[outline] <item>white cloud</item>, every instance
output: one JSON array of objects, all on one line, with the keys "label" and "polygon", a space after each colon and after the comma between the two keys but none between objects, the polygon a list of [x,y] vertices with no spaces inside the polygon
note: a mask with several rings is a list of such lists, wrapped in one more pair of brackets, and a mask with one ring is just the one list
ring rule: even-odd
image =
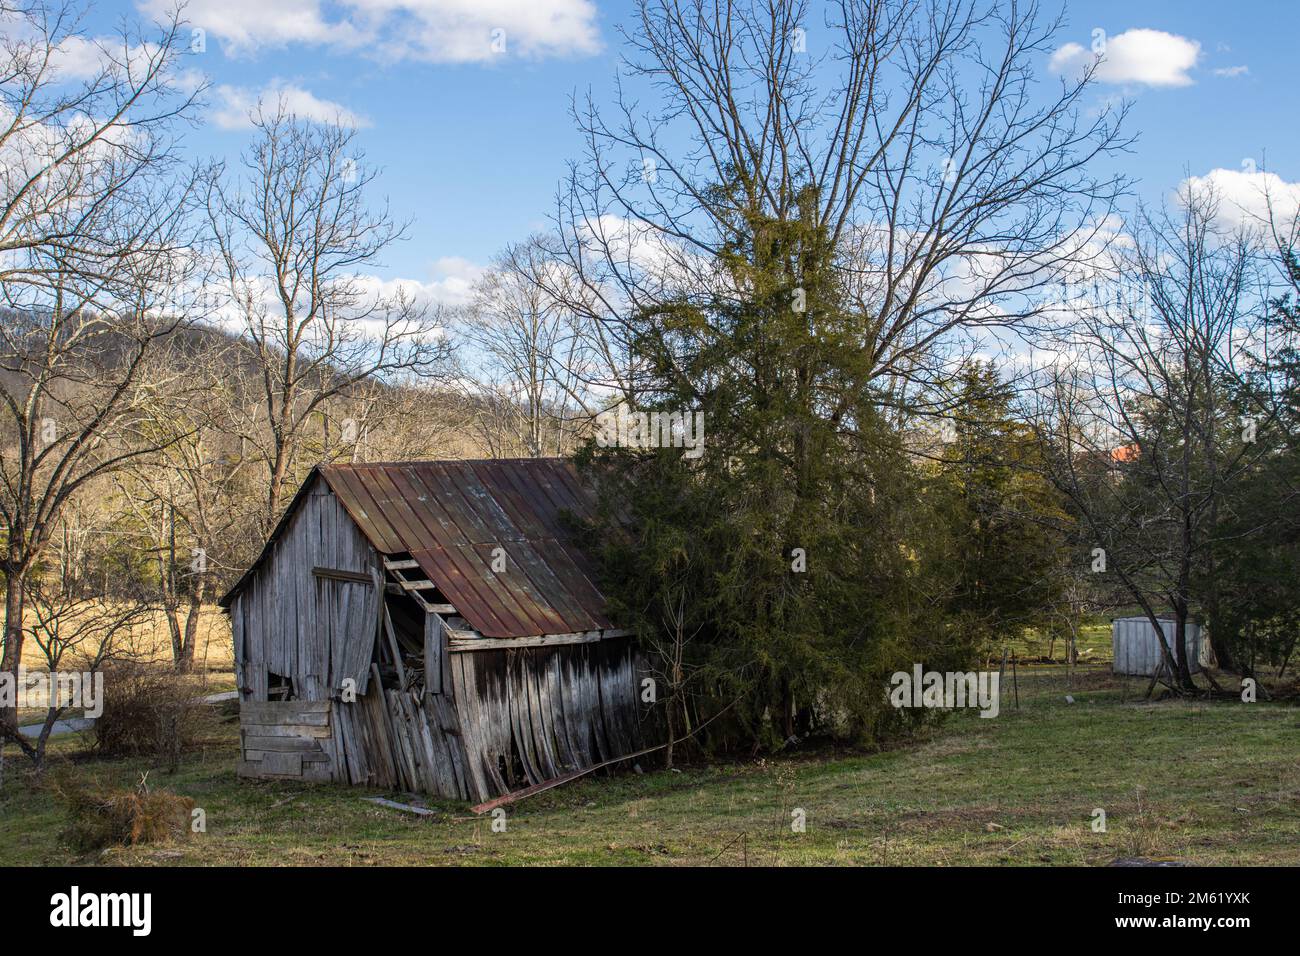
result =
[{"label": "white cloud", "polygon": [[1234,78],[1249,74],[1249,67],[1246,65],[1237,65],[1232,67],[1220,68],[1216,68],[1213,72],[1215,76],[1226,78]]},{"label": "white cloud", "polygon": [[[1200,43],[1181,36],[1150,29],[1133,29],[1106,39],[1095,74],[1097,81],[1113,84],[1136,84],[1159,87],[1185,86],[1194,82],[1187,72],[1198,62],[1201,49]],[[1057,50],[1050,59],[1049,68],[1054,73],[1077,77],[1099,58],[1092,51],[1076,43],[1069,43]]]},{"label": "white cloud", "polygon": [[[191,0],[184,13],[191,23],[219,40],[229,55],[248,55],[264,48],[300,43],[374,55],[388,61],[406,59],[448,63],[487,62],[503,58],[536,58],[593,54],[602,49],[594,0],[341,0],[327,8],[322,0]],[[173,0],[140,0],[139,5],[147,14],[162,15]]]},{"label": "white cloud", "polygon": [[[435,262],[430,280],[398,277],[390,278],[369,274],[356,274],[338,277],[360,295],[360,301],[368,305],[383,302],[393,305],[399,298],[411,305],[428,309],[427,317],[417,320],[417,324],[430,330],[433,337],[440,337],[446,332],[431,325],[438,320],[439,307],[455,307],[468,302],[473,282],[485,271],[484,267],[458,257],[446,257]],[[231,298],[227,287],[218,281],[192,291],[194,295],[206,304],[208,321],[236,335],[245,334],[246,315]],[[274,316],[282,306],[270,279],[264,276],[257,276],[248,280],[241,289],[255,309],[265,309]],[[366,338],[377,337],[383,333],[386,321],[380,315],[364,319],[353,319],[346,322],[348,328]]]},{"label": "white cloud", "polygon": [[61,80],[86,80],[94,78],[105,69],[110,59],[108,49],[102,43],[79,36],[69,36],[53,51],[52,67]]},{"label": "white cloud", "polygon": [[505,57],[544,58],[554,56],[595,54],[601,47],[594,3],[589,0],[346,0],[361,19],[380,24],[380,43],[386,55],[437,62],[483,62]]},{"label": "white cloud", "polygon": [[372,294],[385,298],[390,298],[401,292],[414,301],[430,307],[464,305],[469,301],[474,283],[484,274],[486,268],[463,257],[441,257],[433,263],[431,280],[425,280],[403,278],[383,279],[373,275],[359,276],[358,281]]},{"label": "white cloud", "polygon": [[334,123],[353,128],[363,128],[372,125],[366,117],[350,110],[338,103],[320,98],[306,89],[293,84],[276,81],[261,91],[251,91],[245,88],[222,84],[213,91],[221,104],[212,114],[213,121],[222,129],[235,130],[251,128],[250,112],[260,103],[273,105],[277,100],[283,104],[286,111],[304,119],[320,122]]},{"label": "white cloud", "polygon": [[1292,222],[1300,213],[1300,182],[1288,183],[1275,173],[1217,168],[1200,177],[1190,177],[1181,183],[1178,190],[1180,196],[1207,191],[1211,192],[1219,201],[1218,219],[1228,227],[1261,225],[1269,220],[1270,206],[1274,217],[1280,223]]},{"label": "white cloud", "polygon": [[[138,76],[162,59],[165,53],[158,44],[150,42],[127,45],[120,36],[105,36],[89,37],[75,34],[67,36],[51,51],[50,70],[52,78],[65,83],[89,83],[106,74],[123,77],[129,73]],[[206,83],[206,78],[200,71],[188,68],[184,59],[171,58],[164,76],[173,91],[191,95]],[[12,30],[7,28],[0,31],[6,40],[36,41],[36,37],[28,30]]]},{"label": "white cloud", "polygon": [[[246,55],[267,47],[280,47],[296,42],[354,47],[366,41],[364,35],[349,21],[330,22],[325,16],[321,0],[192,0],[184,7],[184,15],[191,28],[203,30],[207,39],[219,38],[227,55]],[[165,18],[174,7],[174,0],[139,0],[138,7],[147,15],[160,19]]]},{"label": "white cloud", "polygon": [[435,261],[433,268],[434,279],[425,285],[434,300],[441,303],[451,305],[463,304],[469,300],[474,283],[478,281],[486,271],[486,267],[461,257],[442,257]]},{"label": "white cloud", "polygon": [[400,277],[384,278],[371,274],[359,274],[352,278],[369,299],[392,300],[399,295],[414,303],[433,310],[440,306],[454,307],[467,304],[470,300],[474,284],[486,271],[485,267],[463,258],[453,256],[440,258],[434,262],[431,271],[432,277],[427,280]]}]

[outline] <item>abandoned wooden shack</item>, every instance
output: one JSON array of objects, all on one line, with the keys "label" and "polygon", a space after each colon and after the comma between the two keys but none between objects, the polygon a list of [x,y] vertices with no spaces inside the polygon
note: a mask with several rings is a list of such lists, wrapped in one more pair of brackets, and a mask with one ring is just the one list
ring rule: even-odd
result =
[{"label": "abandoned wooden shack", "polygon": [[642,702],[636,641],[609,621],[588,560],[575,545],[564,515],[589,516],[593,501],[570,463],[554,459],[324,465],[310,473],[258,558],[220,603],[230,614],[241,709],[241,775],[346,782],[482,801],[642,750],[653,723],[650,705]]}]

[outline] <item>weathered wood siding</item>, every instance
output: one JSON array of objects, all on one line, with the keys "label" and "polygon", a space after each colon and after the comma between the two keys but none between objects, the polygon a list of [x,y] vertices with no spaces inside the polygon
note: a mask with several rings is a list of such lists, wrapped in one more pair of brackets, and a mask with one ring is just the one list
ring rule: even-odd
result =
[{"label": "weathered wood siding", "polygon": [[317,566],[367,575],[379,572],[379,557],[320,478],[302,499],[270,555],[235,598],[230,607],[238,681],[243,701],[267,701],[269,672],[293,678],[298,699],[326,700],[339,696],[345,678],[355,680],[358,696],[366,692],[378,619],[374,584],[319,577],[311,572]]},{"label": "weathered wood siding", "polygon": [[451,692],[451,684],[448,659],[447,636],[442,625],[442,620],[437,614],[427,614],[425,618],[424,631],[425,677],[425,687],[430,694],[443,695]]},{"label": "weathered wood siding", "polygon": [[[619,638],[588,644],[450,653],[452,680],[466,762],[466,773],[471,799],[482,800],[643,749],[651,727],[651,708],[641,703],[639,654],[633,641]],[[512,752],[518,756],[525,780],[508,780],[508,768],[513,767]]]},{"label": "weathered wood siding", "polygon": [[245,702],[241,705],[240,722],[241,756],[238,771],[241,776],[281,778],[314,781],[328,781],[335,778],[337,755],[329,701],[288,701],[284,702]]},{"label": "weathered wood siding", "polygon": [[[553,647],[442,653],[440,667],[452,695],[381,688],[377,674],[371,676],[370,691],[355,704],[334,703],[335,723],[345,726],[346,774],[335,777],[357,784],[435,794],[453,799],[483,800],[639,750],[659,733],[651,707],[640,701],[641,656],[631,640],[617,639],[604,642]],[[519,778],[510,774],[517,761],[523,772]]]},{"label": "weathered wood siding", "polygon": [[241,712],[241,775],[339,781],[358,785],[430,793],[453,799],[484,800],[642,749],[659,733],[652,708],[640,700],[641,661],[633,641],[615,639],[591,644],[449,653],[444,649],[430,675],[440,673],[451,695],[382,687],[376,666],[371,666],[367,692],[355,701],[244,702]]}]

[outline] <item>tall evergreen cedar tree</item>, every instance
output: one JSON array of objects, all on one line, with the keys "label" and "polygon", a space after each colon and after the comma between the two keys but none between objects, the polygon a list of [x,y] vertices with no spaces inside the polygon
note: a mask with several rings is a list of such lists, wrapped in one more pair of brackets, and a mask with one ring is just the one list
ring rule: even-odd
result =
[{"label": "tall evergreen cedar tree", "polygon": [[[875,318],[844,309],[828,236],[813,224],[817,196],[805,189],[796,205],[800,214],[781,221],[754,214],[739,222],[717,268],[729,293],[672,302],[637,314],[635,356],[641,376],[635,411],[704,412],[704,453],[691,460],[681,450],[587,447],[578,460],[596,476],[602,508],[590,534],[616,618],[635,626],[647,649],[671,737],[711,748],[774,748],[810,733],[876,740],[920,716],[890,709],[886,695],[890,673],[921,663],[929,670],[956,670],[971,664],[980,639],[1001,623],[1022,624],[1039,598],[1035,568],[1050,554],[1037,527],[1019,518],[1004,524],[1008,510],[1042,506],[1040,489],[1026,489],[1011,471],[1018,437],[1005,421],[962,430],[955,477],[946,467],[918,468],[905,434],[887,423],[869,379],[869,357],[859,348]],[[1007,397],[984,371],[970,383],[991,415],[1008,413]],[[955,553],[965,569],[956,584],[943,562]]]},{"label": "tall evergreen cedar tree", "polygon": [[1077,550],[1066,546],[1074,526],[1061,496],[1045,478],[1039,456],[1041,448],[1029,426],[1015,414],[1013,391],[988,364],[974,363],[963,368],[955,381],[953,440],[945,445],[931,479],[942,531],[932,539],[948,543],[933,550],[935,578],[953,577],[948,603],[950,638],[980,649],[1030,626],[1047,630],[1060,624],[1057,610],[1064,600],[1064,587],[1071,570],[1081,561]]},{"label": "tall evergreen cedar tree", "polygon": [[[1300,526],[1300,447],[1300,353],[1293,345],[1277,349],[1259,375],[1242,384],[1233,396],[1234,419],[1228,424],[1235,432],[1243,423],[1258,422],[1252,438],[1263,446],[1254,467],[1238,482],[1219,510],[1215,552],[1198,569],[1198,589],[1213,596],[1207,614],[1222,667],[1230,666],[1251,677],[1258,665],[1293,666],[1300,632]],[[1300,304],[1292,294],[1272,301],[1269,319],[1275,341],[1295,343],[1300,337]],[[1300,290],[1300,258],[1293,249],[1284,249],[1279,263],[1292,288]]]}]

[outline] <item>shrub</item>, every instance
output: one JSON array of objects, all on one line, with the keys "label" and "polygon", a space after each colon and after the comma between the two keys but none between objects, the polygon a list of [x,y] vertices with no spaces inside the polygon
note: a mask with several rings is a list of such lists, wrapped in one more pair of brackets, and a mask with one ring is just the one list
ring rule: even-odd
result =
[{"label": "shrub", "polygon": [[112,846],[133,846],[138,844],[159,842],[187,835],[194,804],[193,800],[165,790],[151,790],[146,783],[146,775],[142,775],[140,783],[134,790],[100,790],[94,786],[64,782],[55,786],[56,793],[64,802],[68,812],[68,823],[60,836],[80,853]]},{"label": "shrub", "polygon": [[169,768],[174,770],[182,752],[192,746],[197,735],[200,708],[197,698],[202,688],[198,679],[176,673],[171,667],[135,661],[118,661],[104,667],[104,689],[103,712],[95,723],[95,748],[100,754],[151,756],[164,760]]}]

